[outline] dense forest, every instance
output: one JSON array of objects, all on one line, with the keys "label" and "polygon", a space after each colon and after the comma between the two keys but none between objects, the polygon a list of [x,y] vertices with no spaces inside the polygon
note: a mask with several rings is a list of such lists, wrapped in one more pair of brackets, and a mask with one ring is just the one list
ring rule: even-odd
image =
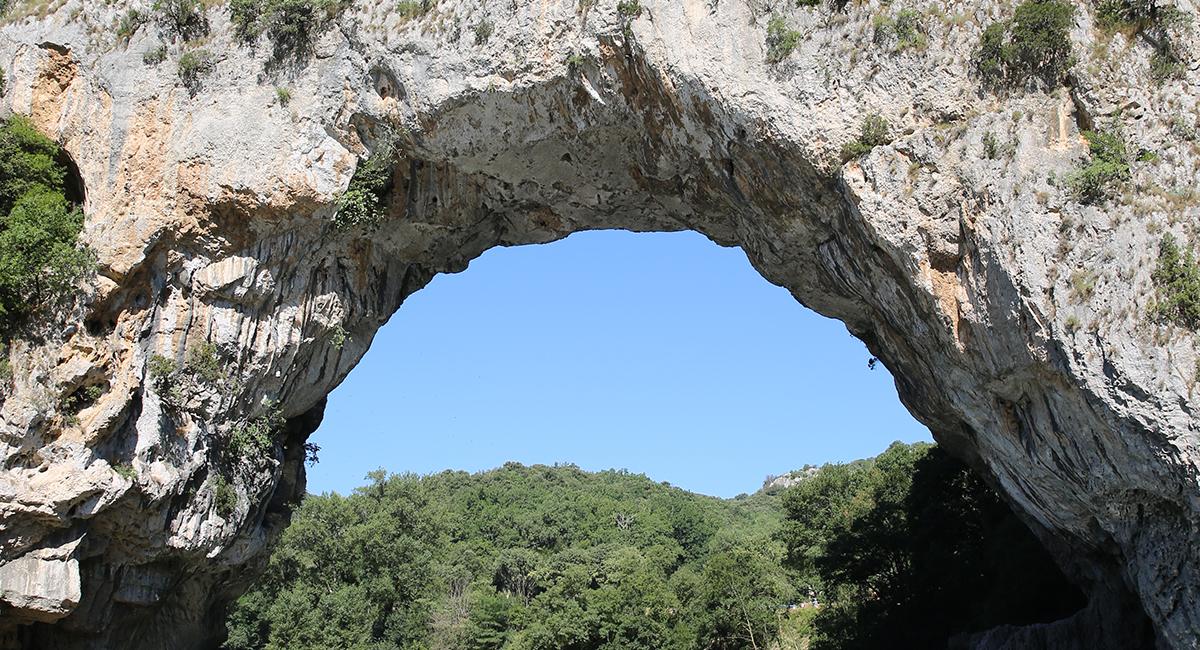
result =
[{"label": "dense forest", "polygon": [[229,614],[227,649],[313,649],[632,650],[944,647],[949,638],[999,624],[1054,620],[1083,605],[1078,594],[1061,576],[1028,531],[981,481],[933,445],[896,443],[875,459],[815,468],[795,475],[791,486],[726,500],[698,495],[622,471],[587,473],[574,466],[522,466],[517,463],[474,475],[450,471],[424,477],[373,472],[367,484],[349,495],[307,496],[274,551],[266,573]]}]

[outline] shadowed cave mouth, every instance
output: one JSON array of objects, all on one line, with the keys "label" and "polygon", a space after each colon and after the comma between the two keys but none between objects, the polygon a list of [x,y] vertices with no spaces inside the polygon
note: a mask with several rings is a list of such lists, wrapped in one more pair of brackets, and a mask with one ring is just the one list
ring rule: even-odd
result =
[{"label": "shadowed cave mouth", "polygon": [[900,406],[889,372],[837,323],[802,307],[784,290],[763,281],[739,248],[719,248],[697,233],[582,232],[554,244],[490,250],[460,274],[440,276],[410,299],[372,343],[373,350],[330,399],[324,422],[311,440],[321,446],[321,462],[309,471],[309,490],[262,579],[230,610],[226,648],[343,647],[361,642],[388,647],[503,648],[669,648],[942,647],[992,627],[1057,621],[1084,607],[1084,599],[1004,502],[966,467],[929,442],[929,433]]}]

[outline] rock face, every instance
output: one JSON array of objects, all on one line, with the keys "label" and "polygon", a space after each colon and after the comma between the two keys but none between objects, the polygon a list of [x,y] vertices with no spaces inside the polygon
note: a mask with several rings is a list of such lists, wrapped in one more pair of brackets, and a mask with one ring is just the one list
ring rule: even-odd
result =
[{"label": "rock face", "polygon": [[[424,15],[406,18],[389,3],[359,3],[312,36],[313,48],[298,61],[274,62],[265,38],[254,48],[235,40],[225,7],[208,8],[209,36],[188,45],[149,22],[125,38],[115,28],[127,7],[90,0],[69,0],[41,16],[11,19],[0,30],[0,64],[8,73],[0,110],[25,114],[69,151],[85,190],[85,238],[100,266],[75,310],[9,350],[13,371],[0,396],[0,635],[26,647],[201,648],[217,642],[222,606],[245,586],[304,486],[304,439],[319,423],[325,397],[364,355],[378,326],[437,273],[458,272],[489,247],[548,242],[585,229],[697,230],[721,245],[741,246],[762,275],[819,313],[839,319],[894,372],[901,399],[939,440],[994,481],[1089,595],[1092,605],[1064,625],[993,632],[970,641],[977,646],[1068,644],[1052,630],[1113,630],[1096,644],[1195,648],[1200,631],[1200,436],[1192,397],[1200,361],[1195,334],[1149,320],[1154,261],[1163,232],[1187,242],[1198,221],[1199,148],[1193,143],[1200,87],[1195,29],[1182,36],[1183,75],[1157,84],[1150,76],[1154,47],[1144,38],[1101,34],[1091,5],[1079,5],[1071,35],[1076,57],[1065,87],[998,96],[981,91],[969,58],[989,22],[1012,16],[1007,1],[950,2],[920,9],[928,46],[898,49],[876,39],[873,19],[900,9],[874,0],[836,9],[775,7],[800,36],[794,53],[769,64],[764,41],[772,8],[757,0],[645,0],[636,16],[605,3],[439,1]],[[1131,151],[1147,150],[1122,196],[1083,206],[1063,181],[1087,154],[1080,127],[1119,128]],[[376,228],[338,226],[333,214],[361,159],[393,146],[386,219]],[[872,112],[886,117],[896,140],[844,165],[838,154]],[[190,89],[178,80],[180,52],[199,47],[211,54],[213,67]],[[61,405],[92,385],[101,395],[71,413]],[[1177,8],[1195,17],[1191,0],[1177,0]]]}]

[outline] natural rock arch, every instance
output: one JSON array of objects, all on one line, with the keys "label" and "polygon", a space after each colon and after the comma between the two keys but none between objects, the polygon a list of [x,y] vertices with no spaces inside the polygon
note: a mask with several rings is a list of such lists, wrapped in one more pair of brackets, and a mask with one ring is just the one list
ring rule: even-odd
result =
[{"label": "natural rock arch", "polygon": [[[1092,123],[1132,96],[1140,112],[1126,135],[1149,148],[1167,148],[1168,100],[1195,108],[1196,96],[1078,64],[1070,88],[999,99],[979,92],[965,55],[977,41],[980,21],[934,25],[923,58],[872,48],[869,12],[854,8],[834,21],[822,10],[801,10],[788,18],[806,35],[792,56],[776,66],[763,61],[764,12],[742,3],[648,2],[635,20],[604,6],[581,12],[572,2],[505,9],[503,27],[484,44],[360,7],[315,42],[312,61],[278,80],[292,87],[286,106],[260,77],[264,55],[233,42],[224,12],[210,11],[216,66],[195,97],[174,83],[168,67],[145,67],[141,52],[158,42],[150,29],[135,33],[127,48],[97,47],[87,34],[117,18],[117,8],[86,1],[79,16],[58,15],[0,28],[0,62],[11,74],[3,106],[25,114],[64,143],[88,188],[86,239],[100,257],[100,275],[84,321],[42,347],[13,346],[14,387],[1,406],[1,597],[8,622],[37,622],[7,634],[32,644],[200,647],[209,642],[215,614],[245,583],[303,487],[303,442],[319,421],[324,398],[364,353],[377,326],[436,273],[457,271],[491,246],[547,242],[584,229],[697,230],[722,245],[740,245],[763,276],[821,314],[839,319],[892,369],[902,401],[948,447],[996,483],[1092,597],[1092,608],[1057,630],[1121,648],[1137,635],[1143,611],[1166,644],[1194,648],[1198,618],[1197,439],[1191,402],[1194,337],[1146,322],[1155,229],[1196,220],[1197,206],[1081,206],[1060,183],[1085,149],[1074,123]],[[375,230],[337,228],[332,217],[360,157],[396,142],[386,219]],[[843,166],[837,153],[872,111],[886,116],[898,138]],[[239,458],[232,440],[278,413],[287,419],[266,460]],[[110,388],[72,424],[46,404],[97,374]],[[1187,181],[1196,157],[1182,150],[1152,171],[1162,181]],[[994,160],[981,153],[986,133],[1010,138],[1012,158]],[[489,14],[482,3],[444,1],[467,24]],[[1003,15],[1001,2],[967,6],[981,19]],[[1072,297],[1072,274],[1087,271],[1094,288]],[[205,376],[189,360],[213,354],[220,372]],[[1083,9],[1078,41],[1095,36]],[[1130,48],[1135,65],[1143,65],[1151,52]]]}]

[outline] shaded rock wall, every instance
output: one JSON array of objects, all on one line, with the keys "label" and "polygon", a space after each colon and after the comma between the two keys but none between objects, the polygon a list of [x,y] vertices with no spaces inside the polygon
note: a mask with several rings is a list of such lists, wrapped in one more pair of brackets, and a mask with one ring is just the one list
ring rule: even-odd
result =
[{"label": "shaded rock wall", "polygon": [[[1200,150],[1174,131],[1179,116],[1196,120],[1200,73],[1191,59],[1183,78],[1156,85],[1150,78],[1151,45],[1098,31],[1082,5],[1072,35],[1078,57],[1067,87],[1000,97],[981,92],[968,59],[985,25],[1012,12],[1008,2],[948,2],[923,10],[929,47],[898,52],[875,41],[872,17],[897,10],[871,1],[845,10],[779,8],[801,36],[796,52],[777,65],[765,62],[766,4],[646,1],[638,17],[551,0],[521,6],[442,0],[424,17],[406,20],[385,4],[356,7],[319,35],[302,64],[273,65],[265,41],[252,48],[235,42],[223,7],[209,9],[210,36],[189,46],[147,24],[122,44],[113,29],[126,7],[72,0],[43,18],[24,18],[0,28],[0,63],[10,74],[2,109],[24,114],[65,145],[85,186],[86,238],[101,264],[75,312],[9,351],[15,373],[0,406],[0,572],[0,616],[14,642],[53,647],[206,647],[223,604],[243,588],[303,486],[303,441],[319,421],[323,400],[367,350],[378,326],[437,273],[458,271],[489,247],[549,242],[585,229],[697,230],[721,245],[742,247],[761,274],[819,313],[842,320],[894,372],[902,401],[947,446],[994,481],[1093,599],[1086,616],[1152,625],[1163,647],[1195,648],[1200,621],[1198,443],[1192,400],[1199,358],[1193,333],[1149,322],[1150,278],[1161,232],[1193,235]],[[1136,164],[1129,191],[1100,206],[1080,205],[1063,182],[1087,152],[1079,125],[1118,125],[1133,150],[1157,151],[1158,159]],[[396,143],[387,219],[375,230],[335,228],[336,204],[362,157]],[[871,112],[884,115],[897,139],[843,166],[839,153]],[[213,54],[215,66],[194,95],[176,79],[179,52],[198,46]],[[94,384],[104,395],[76,414],[59,412],[63,397]],[[246,453],[247,435],[286,420],[264,453]],[[167,44],[167,61],[147,65],[143,53]],[[1003,144],[1000,156],[985,155],[985,136]],[[495,26],[488,40],[472,37],[483,20]]]}]

